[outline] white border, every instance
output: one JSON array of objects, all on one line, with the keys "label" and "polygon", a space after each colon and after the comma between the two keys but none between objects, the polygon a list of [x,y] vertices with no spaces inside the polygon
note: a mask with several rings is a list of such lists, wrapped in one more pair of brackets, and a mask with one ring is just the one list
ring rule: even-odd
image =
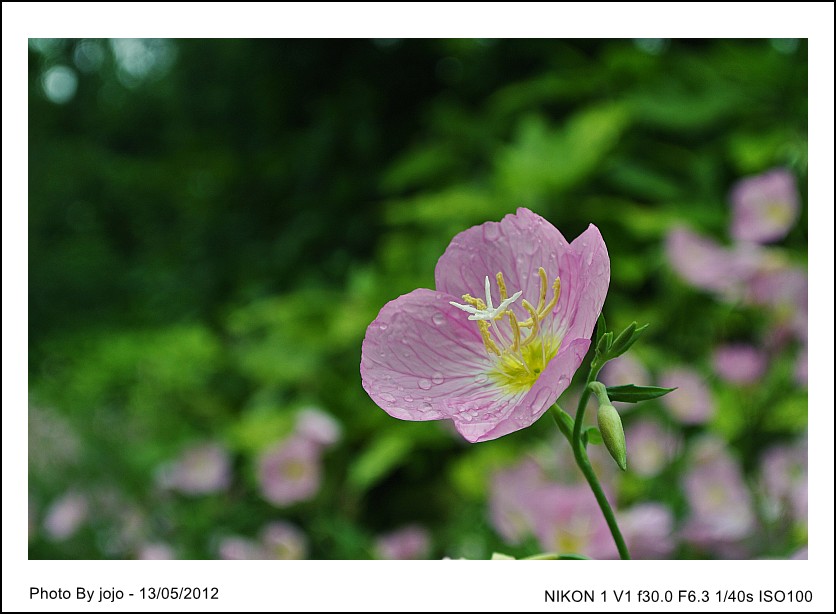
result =
[{"label": "white border", "polygon": [[[610,589],[707,589],[812,588],[817,601],[803,609],[833,611],[833,403],[832,399],[834,294],[833,243],[833,5],[829,3],[387,3],[162,4],[114,3],[3,3],[3,17],[3,446],[3,610],[244,610],[488,610],[601,610],[605,604],[545,604],[544,591],[551,588]],[[172,562],[27,561],[26,489],[27,327],[27,37],[86,36],[231,37],[621,37],[628,36],[705,37],[809,37],[810,110],[809,255],[810,297],[810,561],[574,563],[513,563],[448,561],[416,562]],[[28,586],[98,589],[102,586],[138,591],[141,586],[172,585],[220,586],[223,598],[216,602],[125,601],[115,604],[89,605],[75,601],[29,601]],[[791,604],[733,604],[727,609],[740,611],[789,610]],[[622,612],[654,609],[633,600],[631,604],[607,604]],[[674,602],[657,610],[702,609]]]}]

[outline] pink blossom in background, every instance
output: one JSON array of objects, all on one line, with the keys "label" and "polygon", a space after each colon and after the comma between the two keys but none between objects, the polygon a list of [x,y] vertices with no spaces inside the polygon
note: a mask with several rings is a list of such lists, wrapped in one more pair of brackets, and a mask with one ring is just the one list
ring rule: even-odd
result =
[{"label": "pink blossom in background", "polygon": [[537,462],[532,459],[526,459],[516,466],[498,471],[492,477],[490,487],[489,511],[492,524],[499,534],[508,542],[514,544],[520,543],[533,531],[533,505],[545,484],[543,473]]},{"label": "pink blossom in background", "polygon": [[69,492],[52,503],[46,511],[43,523],[44,530],[48,538],[54,541],[63,541],[72,537],[87,520],[89,513],[89,506],[87,498],[77,492]]},{"label": "pink blossom in background", "polygon": [[743,295],[748,281],[757,269],[763,257],[761,250],[755,246],[746,244],[736,245],[730,248],[724,247],[711,239],[698,234],[685,227],[675,227],[667,234],[665,249],[667,258],[674,271],[692,286],[700,289],[717,293],[730,300],[735,300]]},{"label": "pink blossom in background", "polygon": [[380,536],[375,543],[375,552],[378,558],[386,560],[409,560],[426,558],[430,549],[430,536],[426,529],[417,525],[411,525]]},{"label": "pink blossom in background", "polygon": [[222,539],[219,545],[219,555],[222,560],[264,560],[268,558],[262,545],[254,540],[244,538],[236,536],[230,536]]},{"label": "pink blossom in background", "polygon": [[627,443],[629,469],[642,477],[652,477],[657,475],[671,463],[679,444],[678,438],[670,430],[651,420],[643,420],[630,424],[625,430],[625,436]]},{"label": "pink blossom in background", "polygon": [[[542,549],[547,552],[583,554],[596,559],[611,559],[618,558],[617,549],[602,513],[588,485],[584,483],[569,485],[551,483],[541,489],[536,499],[532,503],[533,529]],[[611,493],[607,493],[608,500],[613,501]]]},{"label": "pink blossom in background", "polygon": [[806,525],[808,509],[808,452],[806,439],[794,445],[777,446],[765,451],[761,461],[762,481],[768,514],[773,518],[788,517]]},{"label": "pink blossom in background", "polygon": [[229,487],[232,477],[230,456],[224,447],[215,443],[201,443],[187,448],[176,461],[162,468],[159,480],[164,487],[170,488],[189,495],[202,495],[222,491]]},{"label": "pink blossom in background", "polygon": [[304,533],[295,525],[281,521],[274,521],[265,526],[261,531],[260,540],[268,558],[278,560],[295,560],[304,559],[307,554],[307,539]]},{"label": "pink blossom in background", "polygon": [[751,345],[739,344],[729,344],[716,348],[713,355],[713,366],[716,373],[719,377],[731,383],[745,385],[757,382],[765,373],[767,366],[767,356],[763,351]]},{"label": "pink blossom in background", "polygon": [[794,176],[786,169],[779,168],[759,175],[748,177],[737,182],[731,191],[730,198],[733,208],[733,215],[731,233],[736,240],[763,243],[775,241],[784,238],[797,220],[799,215],[799,196]]},{"label": "pink blossom in background", "polygon": [[455,236],[436,266],[436,291],[421,288],[387,303],[369,326],[363,343],[360,369],[364,389],[377,404],[393,417],[406,420],[451,419],[459,432],[471,443],[490,440],[529,426],[542,416],[568,386],[590,345],[590,337],[602,307],[609,283],[609,258],[602,237],[593,225],[570,244],[550,222],[522,207],[513,215],[469,229]]},{"label": "pink blossom in background", "polygon": [[276,506],[283,507],[312,498],[318,491],[321,478],[320,446],[306,438],[295,436],[273,445],[258,458],[257,476],[263,497]]},{"label": "pink blossom in background", "polygon": [[692,451],[688,472],[684,478],[685,492],[690,511],[680,537],[691,543],[723,557],[737,558],[742,555],[740,541],[749,536],[756,527],[751,497],[744,480],[740,466],[730,454],[721,440],[706,436],[697,443]]},{"label": "pink blossom in background", "polygon": [[[633,384],[640,386],[652,385],[651,377],[645,366],[630,352],[606,363],[598,376],[598,380],[609,386]],[[613,405],[621,411],[628,411],[635,408],[637,404],[620,402],[614,402]]]},{"label": "pink blossom in background", "polygon": [[674,417],[684,424],[701,424],[707,422],[712,416],[714,412],[714,403],[709,389],[704,379],[697,371],[684,367],[667,369],[660,375],[659,382],[660,387],[677,388],[673,393],[664,396],[660,399]]},{"label": "pink blossom in background", "polygon": [[774,321],[771,336],[773,345],[781,346],[794,338],[806,344],[808,332],[808,276],[805,268],[788,263],[778,257],[767,259],[748,282],[746,301],[751,304],[768,308],[772,313]]},{"label": "pink blossom in background", "polygon": [[322,446],[327,447],[333,445],[339,441],[341,434],[341,429],[339,423],[329,414],[320,409],[313,407],[302,409],[297,417],[297,421],[295,429],[296,434]]},{"label": "pink blossom in background", "polygon": [[175,551],[167,544],[159,542],[149,543],[143,544],[138,551],[137,558],[141,560],[172,560],[176,559]]},{"label": "pink blossom in background", "polygon": [[629,509],[618,512],[617,516],[620,529],[632,558],[637,559],[667,559],[673,552],[676,545],[673,537],[674,527],[674,518],[671,510],[662,504],[654,503],[641,503]]}]

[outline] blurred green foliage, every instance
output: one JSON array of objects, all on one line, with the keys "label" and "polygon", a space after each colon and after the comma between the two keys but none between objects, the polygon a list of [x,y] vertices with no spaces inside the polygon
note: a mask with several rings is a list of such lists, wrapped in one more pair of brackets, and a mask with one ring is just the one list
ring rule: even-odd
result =
[{"label": "blurred green foliage", "polygon": [[[806,203],[807,143],[807,50],[805,41],[455,40],[185,40],[119,44],[103,40],[33,40],[29,60],[29,363],[31,404],[49,425],[30,429],[30,503],[35,528],[29,545],[31,558],[132,557],[137,552],[120,541],[127,508],[143,517],[143,539],[169,542],[181,558],[217,558],[217,539],[226,534],[254,535],[270,519],[289,519],[308,533],[312,558],[367,558],[375,535],[411,522],[426,525],[433,536],[432,556],[488,557],[493,550],[508,551],[488,523],[485,501],[491,471],[514,462],[525,451],[551,446],[554,426],[546,420],[495,442],[468,446],[441,423],[404,423],[388,417],[362,391],[358,369],[364,329],[386,302],[417,287],[433,287],[434,265],[455,233],[525,206],[551,220],[570,240],[592,222],[602,230],[612,261],[612,282],[605,312],[612,329],[635,320],[652,323],[636,350],[652,372],[673,361],[707,369],[711,348],[722,340],[757,340],[768,324],[761,313],[718,301],[683,284],[664,261],[664,234],[678,221],[725,241],[730,214],[727,191],[737,178],[781,165],[794,171]],[[293,411],[308,404],[321,407],[341,422],[344,439],[325,455],[324,482],[314,500],[278,510],[261,498],[254,472],[255,455],[291,431]],[[775,360],[755,403],[744,392],[714,381],[717,419],[706,428],[724,437],[744,459],[806,429],[806,392],[790,384],[790,357]],[[234,484],[224,493],[191,498],[162,491],[154,483],[155,470],[191,442],[219,440],[234,454]],[[46,506],[68,489],[119,499],[120,505],[99,508],[84,529],[67,541],[50,541],[37,528]],[[678,476],[676,465],[654,481],[627,477],[625,499],[664,498],[681,514],[681,496],[664,485]],[[795,262],[806,265],[806,211],[782,246]],[[69,99],[60,103],[48,71],[63,65],[77,81]],[[768,416],[750,416],[739,407],[772,407]],[[657,401],[642,410],[668,420]],[[763,547],[764,553],[789,547],[783,542]]]}]

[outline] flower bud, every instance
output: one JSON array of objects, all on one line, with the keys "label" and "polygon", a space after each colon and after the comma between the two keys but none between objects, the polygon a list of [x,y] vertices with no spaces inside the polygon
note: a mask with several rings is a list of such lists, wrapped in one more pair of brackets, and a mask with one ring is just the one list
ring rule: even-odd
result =
[{"label": "flower bud", "polygon": [[621,469],[626,471],[627,466],[626,457],[626,443],[621,419],[616,409],[610,404],[604,404],[599,407],[597,415],[598,426],[605,446],[612,457]]}]

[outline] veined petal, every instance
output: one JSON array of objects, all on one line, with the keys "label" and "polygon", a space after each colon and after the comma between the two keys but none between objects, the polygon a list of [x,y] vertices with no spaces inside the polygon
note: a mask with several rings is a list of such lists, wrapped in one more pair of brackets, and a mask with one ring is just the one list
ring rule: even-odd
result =
[{"label": "veined petal", "polygon": [[[485,277],[494,280],[497,273],[501,272],[509,289],[522,290],[522,297],[535,301],[539,294],[540,282],[538,270],[542,265],[551,281],[559,274],[562,262],[569,252],[569,244],[560,232],[545,219],[525,208],[518,208],[517,213],[506,215],[501,222],[487,222],[464,231],[455,236],[437,264],[435,272],[437,290],[454,295],[457,299],[466,294],[471,294],[485,286]],[[497,285],[493,283],[491,292],[494,306],[502,302]],[[519,302],[509,307],[523,320],[527,314]]]},{"label": "veined petal", "polygon": [[502,393],[485,375],[492,365],[477,327],[450,303],[451,295],[426,289],[418,289],[388,303],[369,326],[363,343],[360,369],[363,387],[374,401],[393,417],[408,420],[432,420],[452,417],[462,411],[462,403],[469,403],[468,409],[482,409],[491,406],[501,399]]},{"label": "veined petal", "polygon": [[[539,419],[568,387],[574,374],[579,367],[590,346],[590,339],[575,339],[560,350],[526,394],[496,400],[490,410],[479,412],[477,408],[465,408],[452,416],[456,429],[470,442],[488,441],[529,426]],[[467,414],[468,409],[474,410]]]},{"label": "veined petal", "polygon": [[561,278],[561,295],[555,310],[555,317],[552,321],[551,330],[564,339],[590,338],[605,301],[610,279],[610,259],[603,239],[597,227],[591,224],[588,228],[571,243],[572,258],[565,259],[566,265],[559,273]]}]

